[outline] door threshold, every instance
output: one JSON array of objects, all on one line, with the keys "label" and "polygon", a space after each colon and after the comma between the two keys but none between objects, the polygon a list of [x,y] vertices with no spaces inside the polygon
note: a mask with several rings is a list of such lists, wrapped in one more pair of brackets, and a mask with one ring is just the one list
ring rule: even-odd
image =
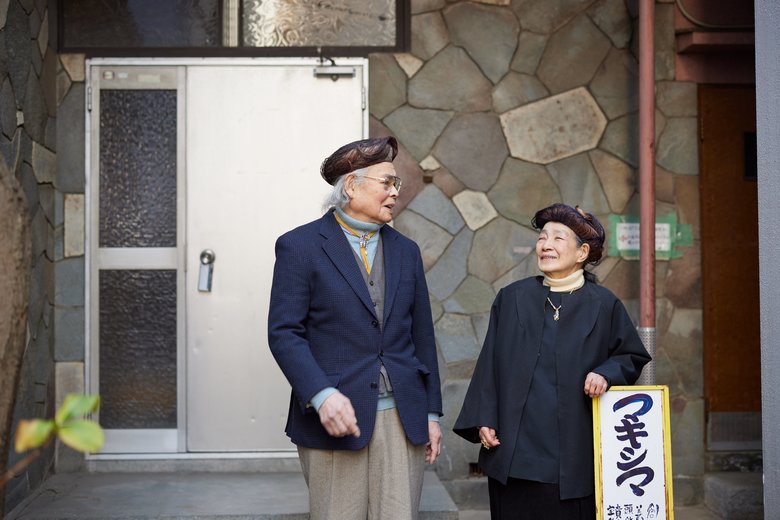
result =
[{"label": "door threshold", "polygon": [[115,454],[91,455],[85,460],[87,471],[91,473],[103,473],[107,472],[126,473],[137,472],[141,473],[152,472],[166,473],[171,472],[261,472],[301,472],[301,467],[296,450],[288,451],[259,452],[199,453]]}]

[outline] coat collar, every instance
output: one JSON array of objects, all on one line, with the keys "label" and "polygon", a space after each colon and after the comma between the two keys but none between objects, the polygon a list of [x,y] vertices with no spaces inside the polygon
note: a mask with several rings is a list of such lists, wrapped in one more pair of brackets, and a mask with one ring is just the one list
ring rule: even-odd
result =
[{"label": "coat collar", "polygon": [[[592,330],[599,313],[599,303],[591,283],[587,281],[584,286],[578,290],[579,303],[567,309],[562,309],[557,343],[561,345],[581,344],[583,340]],[[537,277],[529,285],[527,291],[518,291],[515,296],[516,308],[519,322],[537,332],[541,341],[542,325],[544,321],[544,313],[546,309],[546,300],[549,294],[549,287],[542,285],[542,277]]]},{"label": "coat collar", "polygon": [[[333,216],[333,212],[329,211],[321,218],[320,233],[325,239],[322,246],[324,250],[348,284],[370,312],[375,315],[375,310],[367,288],[348,241],[338,223]],[[400,274],[400,253],[395,242],[398,237],[398,232],[386,225],[381,228],[383,244],[385,279],[385,298],[383,323],[388,318],[398,286]]]}]

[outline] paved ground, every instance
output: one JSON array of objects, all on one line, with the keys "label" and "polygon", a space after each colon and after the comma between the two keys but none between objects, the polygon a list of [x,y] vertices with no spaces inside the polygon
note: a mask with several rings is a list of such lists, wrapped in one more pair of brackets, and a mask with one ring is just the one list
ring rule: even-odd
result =
[{"label": "paved ground", "polygon": [[[162,519],[171,520],[308,520],[308,492],[301,473],[87,473],[54,475],[7,516],[7,520],[109,520],[113,519],[132,520]],[[433,471],[426,471],[421,506],[421,520],[459,520],[456,506]]]},{"label": "paved ground", "polygon": [[[49,479],[32,495],[7,516],[7,520],[135,519],[202,520],[210,519],[235,520],[308,520],[308,504],[306,487],[301,473],[96,473],[55,475]],[[463,511],[459,512],[434,472],[426,471],[420,520],[490,520],[489,511]],[[675,508],[675,520],[722,520],[703,506]]]}]

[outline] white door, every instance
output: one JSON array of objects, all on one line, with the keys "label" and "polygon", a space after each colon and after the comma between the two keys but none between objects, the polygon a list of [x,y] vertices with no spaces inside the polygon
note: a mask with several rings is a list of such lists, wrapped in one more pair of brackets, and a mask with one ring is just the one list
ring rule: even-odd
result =
[{"label": "white door", "polygon": [[[367,61],[362,59],[344,60],[337,79],[315,74],[316,60],[157,60],[153,62],[95,60],[91,63],[89,200],[89,390],[105,396],[99,417],[107,432],[106,453],[283,451],[293,448],[283,431],[289,400],[289,387],[268,350],[266,325],[276,238],[284,232],[320,216],[322,202],[330,187],[319,177],[320,162],[339,145],[367,136]],[[213,258],[210,284],[201,282],[202,258]]]},{"label": "white door", "polygon": [[[276,238],[286,231],[321,216],[321,205],[329,187],[318,174],[321,161],[339,146],[362,137],[366,126],[362,108],[363,77],[316,78],[311,66],[217,67],[204,66],[187,69],[187,339],[187,445],[189,451],[276,450],[292,448],[284,432],[290,388],[270,353],[267,342],[267,317]],[[214,252],[211,293],[198,291],[200,254],[207,249]]]}]

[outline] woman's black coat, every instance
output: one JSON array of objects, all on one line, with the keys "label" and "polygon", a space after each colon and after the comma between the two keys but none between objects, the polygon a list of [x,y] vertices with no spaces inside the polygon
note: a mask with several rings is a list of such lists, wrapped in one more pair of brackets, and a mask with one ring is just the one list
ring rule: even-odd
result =
[{"label": "woman's black coat", "polygon": [[[582,288],[581,301],[576,307],[562,310],[556,342],[556,358],[560,471],[559,478],[561,499],[587,496],[594,492],[594,466],[591,399],[584,392],[584,382],[588,372],[595,372],[605,377],[611,386],[632,384],[638,379],[642,368],[650,359],[622,303],[608,289],[587,281]],[[454,432],[472,442],[480,442],[478,430],[483,426],[494,428],[502,445],[489,450],[480,449],[479,466],[490,477],[506,483],[521,421],[537,360],[540,354],[546,300],[550,289],[542,284],[542,276],[517,281],[500,290],[492,306],[489,327],[462,409],[454,427]]]}]

